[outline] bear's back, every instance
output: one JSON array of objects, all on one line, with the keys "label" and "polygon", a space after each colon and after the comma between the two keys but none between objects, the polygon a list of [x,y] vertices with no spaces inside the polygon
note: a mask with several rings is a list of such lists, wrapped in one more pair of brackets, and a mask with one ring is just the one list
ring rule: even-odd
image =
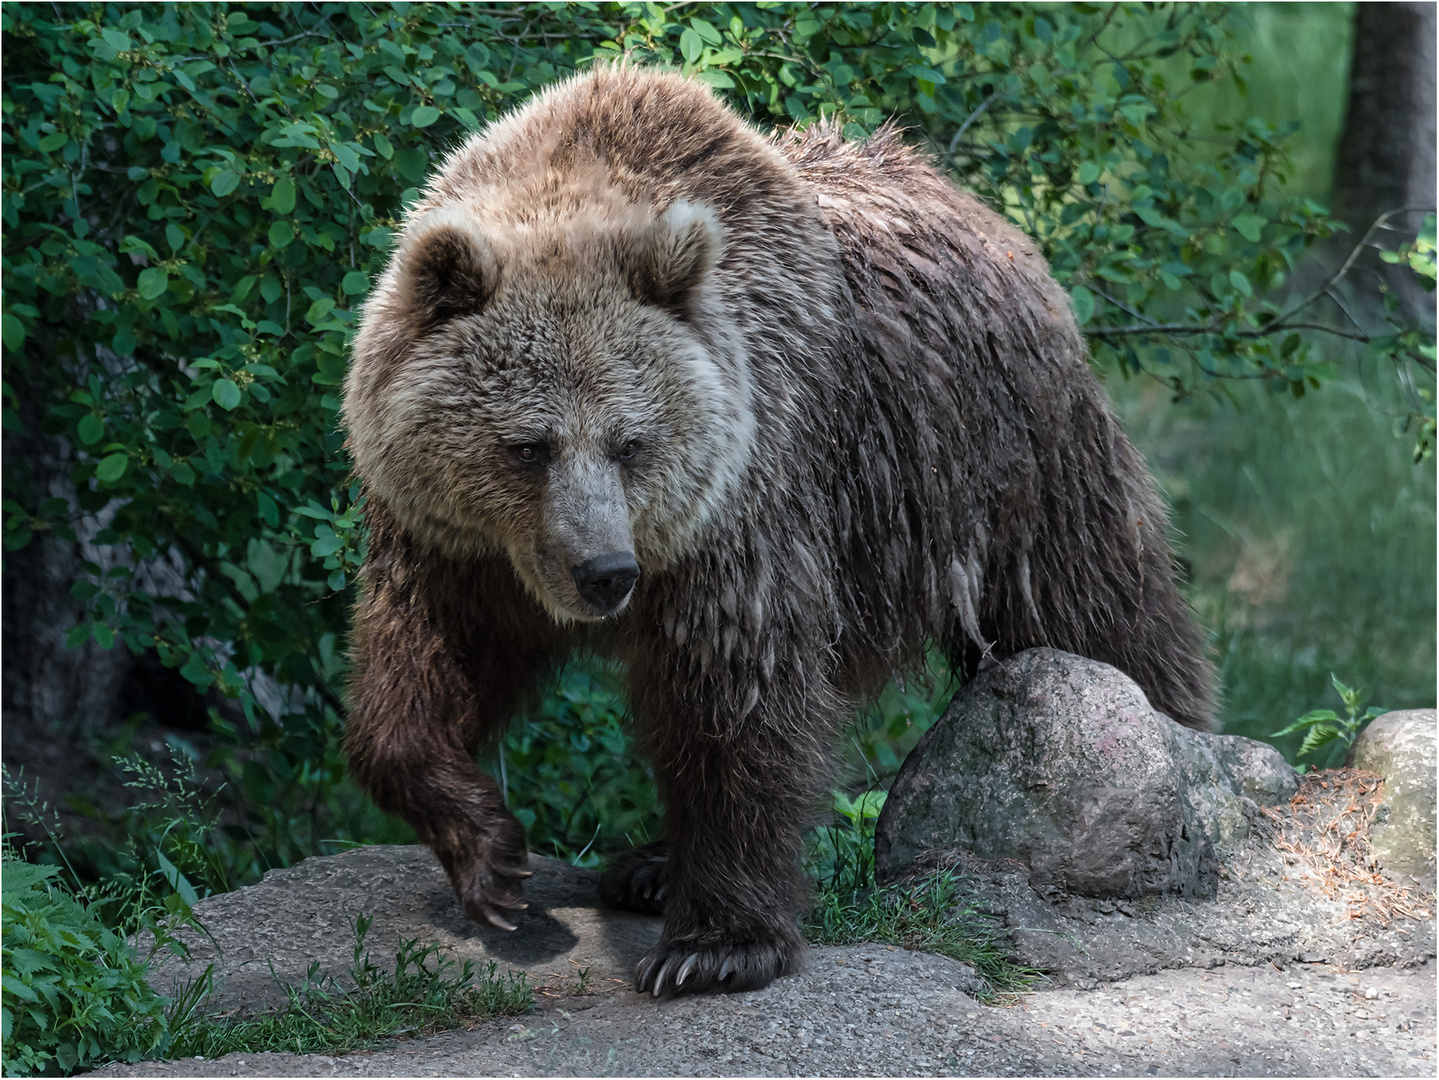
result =
[{"label": "bear's back", "polygon": [[616,197],[631,204],[652,205],[658,212],[679,199],[708,205],[729,230],[749,230],[788,216],[813,219],[812,203],[790,162],[703,86],[673,74],[616,65],[599,68],[553,87],[479,133],[450,155],[430,182],[417,212],[446,203],[465,203],[486,219],[518,224],[576,213]]}]

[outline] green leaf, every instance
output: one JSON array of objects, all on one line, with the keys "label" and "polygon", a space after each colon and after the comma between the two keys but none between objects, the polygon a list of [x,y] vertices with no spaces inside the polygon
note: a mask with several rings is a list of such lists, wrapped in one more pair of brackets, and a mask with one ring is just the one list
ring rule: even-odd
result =
[{"label": "green leaf", "polygon": [[166,241],[170,248],[172,253],[180,251],[186,243],[186,238],[182,230],[172,222],[167,224],[165,230]]},{"label": "green leaf", "polygon": [[1232,220],[1231,224],[1240,235],[1248,241],[1257,243],[1261,240],[1262,230],[1266,223],[1264,218],[1253,215],[1239,215]]},{"label": "green leaf", "polygon": [[256,492],[257,510],[261,519],[273,529],[279,526],[279,508],[274,499],[263,491]]},{"label": "green leaf", "polygon": [[227,377],[214,381],[211,392],[212,398],[216,404],[227,411],[236,409],[240,404],[242,399],[241,392],[236,383]]},{"label": "green leaf", "polygon": [[293,212],[296,202],[296,187],[292,180],[286,177],[282,177],[273,185],[267,208],[282,215],[288,215]]},{"label": "green leaf", "polygon": [[313,326],[319,324],[335,308],[335,301],[329,297],[322,297],[311,304],[305,316],[307,322]]},{"label": "green leaf", "polygon": [[1330,710],[1314,710],[1302,716],[1284,728],[1279,731],[1271,733],[1266,737],[1275,738],[1286,735],[1321,722],[1339,722],[1336,714]]},{"label": "green leaf", "polygon": [[239,185],[241,177],[231,170],[221,170],[212,177],[210,185],[212,193],[219,198],[231,194]]},{"label": "green leaf", "polygon": [[1248,298],[1253,295],[1253,288],[1247,277],[1239,269],[1232,269],[1228,275],[1229,281],[1234,285],[1235,289]]},{"label": "green leaf", "polygon": [[81,418],[77,426],[77,433],[82,443],[92,445],[100,440],[105,432],[105,426],[103,420],[97,415],[90,413]]},{"label": "green leaf", "polygon": [[1092,293],[1082,285],[1076,285],[1070,291],[1071,304],[1077,321],[1082,326],[1088,323],[1095,313],[1095,301]]},{"label": "green leaf", "polygon": [[270,247],[281,251],[294,240],[294,230],[287,221],[274,221],[269,228],[267,236]]},{"label": "green leaf", "polygon": [[96,479],[104,483],[112,483],[120,479],[126,471],[129,463],[128,455],[122,452],[111,454],[105,457],[98,463],[95,473]]},{"label": "green leaf", "polygon": [[339,537],[333,536],[321,537],[314,541],[311,546],[311,554],[317,558],[323,558],[342,550],[345,546],[345,541]]},{"label": "green leaf", "polygon": [[736,83],[726,72],[716,69],[706,69],[696,72],[693,77],[696,81],[717,89],[730,89],[735,87]]},{"label": "green leaf", "polygon": [[0,341],[3,341],[4,347],[12,351],[17,351],[22,347],[26,337],[26,333],[24,325],[18,317],[6,311],[0,319]]},{"label": "green leaf", "polygon": [[686,62],[693,63],[699,59],[703,51],[704,43],[702,38],[698,32],[691,28],[686,28],[681,35],[679,45],[680,51]]},{"label": "green leaf", "polygon": [[132,46],[131,40],[125,33],[112,29],[106,28],[101,30],[101,36],[104,41],[118,52],[125,52],[130,50]]},{"label": "green leaf", "polygon": [[1305,737],[1298,752],[1299,757],[1305,755],[1341,737],[1341,732],[1338,728],[1326,725],[1320,725],[1311,728]]},{"label": "green leaf", "polygon": [[341,289],[348,296],[362,295],[367,292],[369,287],[369,275],[363,271],[357,271],[348,272],[341,281]]},{"label": "green leaf", "polygon": [[141,271],[137,280],[137,289],[140,296],[146,300],[153,300],[158,298],[166,292],[169,279],[168,271],[163,267],[150,267]]},{"label": "green leaf", "polygon": [[162,875],[166,881],[184,900],[186,904],[192,907],[199,903],[199,896],[192,884],[162,852],[156,848],[155,855]]},{"label": "green leaf", "polygon": [[439,109],[429,105],[423,105],[416,108],[411,117],[411,125],[417,128],[425,128],[436,122],[442,114]]},{"label": "green leaf", "polygon": [[936,85],[943,85],[945,80],[942,74],[926,66],[920,65],[909,65],[904,70],[916,79]]},{"label": "green leaf", "polygon": [[692,28],[706,43],[718,47],[723,43],[720,33],[712,24],[705,20],[694,16],[689,21]]},{"label": "green leaf", "polygon": [[1079,184],[1086,186],[1097,181],[1101,173],[1100,167],[1092,161],[1084,161],[1077,170],[1077,180]]}]

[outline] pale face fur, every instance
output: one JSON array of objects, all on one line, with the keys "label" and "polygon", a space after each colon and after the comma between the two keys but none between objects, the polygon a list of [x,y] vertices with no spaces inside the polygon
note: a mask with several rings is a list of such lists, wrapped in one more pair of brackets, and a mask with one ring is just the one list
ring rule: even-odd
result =
[{"label": "pale face fur", "polygon": [[648,207],[488,231],[463,206],[434,209],[411,221],[396,258],[368,308],[346,394],[346,417],[360,474],[413,536],[454,556],[504,552],[529,591],[560,622],[595,619],[624,610],[598,611],[579,594],[571,569],[593,558],[631,552],[643,573],[658,571],[689,550],[725,503],[747,460],[753,429],[742,353],[726,333],[709,280],[723,238],[710,211],[681,202],[658,217]]}]

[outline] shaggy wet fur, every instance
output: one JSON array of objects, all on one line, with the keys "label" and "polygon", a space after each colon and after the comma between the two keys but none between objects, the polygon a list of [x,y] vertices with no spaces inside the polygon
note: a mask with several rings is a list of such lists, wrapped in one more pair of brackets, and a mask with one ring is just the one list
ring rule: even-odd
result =
[{"label": "shaggy wet fur", "polygon": [[[523,834],[473,757],[572,648],[590,648],[625,662],[635,723],[667,806],[667,840],[616,860],[601,889],[608,903],[665,913],[663,940],[638,966],[637,988],[657,994],[761,986],[801,962],[799,841],[828,783],[834,732],[893,675],[915,669],[929,640],[941,643],[959,668],[1043,644],[1109,662],[1135,678],[1156,706],[1192,727],[1210,723],[1212,675],[1197,628],[1174,583],[1163,504],[1092,374],[1066,299],[1030,242],[887,131],[855,145],[824,124],[771,141],[747,127],[699,85],[623,66],[595,71],[552,89],[452,154],[409,217],[394,260],[366,307],[345,394],[350,446],[369,495],[370,549],[357,616],[348,751],[357,780],[431,843],[471,918],[509,926],[522,904]],[[580,563],[611,552],[634,553],[640,580],[614,610],[597,610],[570,582]]]}]

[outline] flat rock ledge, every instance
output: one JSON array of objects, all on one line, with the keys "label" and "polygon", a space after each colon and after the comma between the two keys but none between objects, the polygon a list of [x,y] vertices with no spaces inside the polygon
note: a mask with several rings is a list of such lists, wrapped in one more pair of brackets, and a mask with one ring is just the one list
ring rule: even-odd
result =
[{"label": "flat rock ledge", "polygon": [[[797,1076],[817,1075],[1140,1076],[1432,1076],[1435,1071],[1435,962],[1409,953],[1405,962],[1350,972],[1336,957],[1288,960],[1291,944],[1277,949],[1278,962],[1254,962],[1254,948],[1219,949],[1211,909],[1237,903],[1223,888],[1214,901],[1165,900],[1189,907],[1130,915],[1086,899],[1038,897],[1020,872],[957,866],[975,900],[991,882],[990,902],[1017,918],[1016,949],[1032,964],[1049,955],[1072,976],[996,1006],[979,1003],[974,970],[953,960],[876,944],[813,948],[803,971],[757,992],[655,1001],[630,990],[631,965],[659,934],[659,920],[598,910],[594,873],[532,856],[531,905],[517,933],[504,934],[467,925],[433,856],[423,847],[373,847],[306,861],[243,890],[202,901],[196,911],[220,948],[198,938],[190,965],[172,963],[160,979],[183,979],[214,962],[220,985],[207,1007],[222,1013],[280,1003],[269,965],[281,979],[302,980],[312,961],[340,976],[351,962],[354,916],[372,916],[368,945],[382,964],[399,940],[439,941],[449,955],[527,972],[536,984],[536,1014],[478,1022],[469,1027],[345,1055],[246,1054],[105,1067],[101,1076],[444,1076],[448,1075]],[[1099,964],[1111,978],[1100,980],[1045,949],[1056,943]],[[1258,930],[1271,913],[1246,910],[1232,912],[1235,942]],[[1168,951],[1140,944],[1168,933]]]},{"label": "flat rock ledge", "polygon": [[276,980],[300,985],[314,963],[320,975],[344,981],[352,962],[357,918],[371,919],[365,944],[376,964],[391,967],[397,946],[403,942],[436,943],[458,966],[472,960],[480,973],[493,961],[499,972],[523,972],[540,993],[561,994],[585,972],[589,984],[611,988],[629,985],[637,961],[660,939],[661,919],[600,909],[596,874],[532,853],[522,929],[513,933],[469,922],[440,866],[427,846],[363,846],[334,856],[305,859],[293,868],[269,871],[258,884],[200,901],[194,910],[207,934],[181,933],[191,952],[189,963],[170,958],[157,972],[160,983],[181,984],[213,964],[216,989],[210,1004],[216,1011],[259,1010],[279,1006],[285,999]]},{"label": "flat rock ledge", "polygon": [[[208,934],[190,936],[191,960],[168,960],[154,980],[166,990],[214,964],[216,988],[206,1007],[229,1015],[283,1004],[276,979],[301,983],[312,966],[343,981],[352,961],[357,917],[370,918],[367,948],[384,965],[400,942],[437,943],[453,960],[525,973],[536,990],[537,1011],[342,1056],[265,1054],[108,1066],[106,1076],[750,1075],[1213,1076],[1433,1076],[1435,1072],[1435,898],[1421,876],[1391,874],[1380,861],[1382,825],[1423,819],[1422,777],[1399,784],[1361,768],[1295,777],[1263,743],[1187,731],[1154,710],[1121,674],[1065,654],[1035,649],[967,686],[963,726],[952,709],[905,766],[881,820],[880,867],[893,878],[944,869],[954,874],[962,907],[979,910],[1005,929],[1018,962],[1047,973],[1035,991],[985,1006],[974,970],[950,959],[874,944],[810,949],[806,969],[756,992],[654,1001],[631,990],[633,965],[660,936],[661,920],[600,909],[594,873],[533,855],[524,920],[515,934],[469,924],[432,854],[424,847],[371,847],[307,861],[195,908]],[[1375,748],[1417,739],[1411,722],[1394,738],[1391,724],[1376,732]],[[973,797],[946,777],[961,765],[979,795]]]}]

